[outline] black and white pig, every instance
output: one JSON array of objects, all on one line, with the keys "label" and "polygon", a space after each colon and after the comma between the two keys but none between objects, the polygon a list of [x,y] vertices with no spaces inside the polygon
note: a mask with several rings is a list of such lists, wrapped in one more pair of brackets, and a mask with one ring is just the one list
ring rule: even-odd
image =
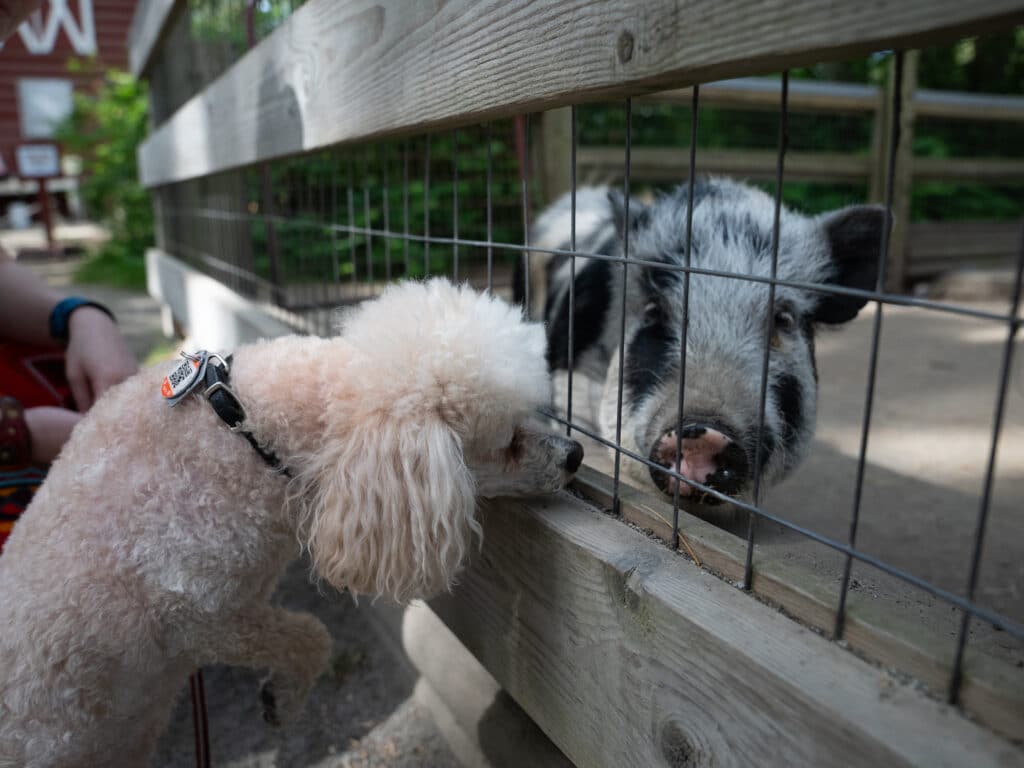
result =
[{"label": "black and white pig", "polygon": [[[769,292],[767,283],[691,273],[681,458],[676,455],[684,285],[683,272],[630,264],[623,292],[621,262],[580,257],[576,259],[573,368],[604,383],[596,420],[604,438],[614,440],[616,430],[621,306],[626,305],[621,441],[623,447],[732,497],[749,498],[752,488]],[[783,286],[776,288],[762,453],[761,488],[779,481],[806,457],[815,428],[817,385],[814,339],[818,326],[837,326],[852,320],[865,303],[863,299]],[[881,237],[888,220],[884,207],[859,205],[812,217],[782,208],[777,273],[780,280],[868,289],[875,288]],[[691,261],[693,267],[742,275],[770,276],[774,201],[758,188],[723,178],[709,178],[695,185]],[[629,259],[677,265],[684,264],[688,184],[647,204],[629,199]],[[554,371],[568,367],[570,257],[534,252],[530,253],[530,316],[547,322],[549,364]],[[606,188],[577,189],[576,251],[622,256],[627,211],[622,193]],[[538,216],[529,241],[537,248],[569,249],[570,201],[568,194]],[[663,472],[626,459],[627,472],[672,496],[676,481]],[[681,495],[713,498],[682,484]],[[521,274],[516,287],[521,302],[524,293]]]}]

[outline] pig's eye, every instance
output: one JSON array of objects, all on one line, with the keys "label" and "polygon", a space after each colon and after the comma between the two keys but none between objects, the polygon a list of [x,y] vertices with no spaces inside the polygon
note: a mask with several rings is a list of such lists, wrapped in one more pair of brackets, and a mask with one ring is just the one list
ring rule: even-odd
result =
[{"label": "pig's eye", "polygon": [[649,326],[659,324],[663,319],[663,314],[660,306],[655,302],[649,302],[644,308],[643,321],[645,326]]},{"label": "pig's eye", "polygon": [[786,333],[795,329],[797,324],[795,313],[788,307],[783,306],[777,308],[774,317],[774,330],[778,333]]}]

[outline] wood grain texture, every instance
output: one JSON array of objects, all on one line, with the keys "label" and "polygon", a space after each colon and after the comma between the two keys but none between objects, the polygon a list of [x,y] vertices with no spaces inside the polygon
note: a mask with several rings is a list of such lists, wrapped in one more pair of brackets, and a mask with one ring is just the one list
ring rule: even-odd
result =
[{"label": "wood grain texture", "polygon": [[[136,7],[129,33],[129,65],[131,73],[136,77],[143,76],[155,51],[163,31],[174,13],[187,5],[183,0],[141,0]],[[171,50],[163,55],[176,55]]]},{"label": "wood grain texture", "polygon": [[[885,666],[903,670],[935,691],[943,691],[948,683],[953,647],[947,640],[921,627],[902,611],[887,604],[861,603],[848,607],[845,640],[853,648]],[[833,626],[836,607],[835,585],[776,553],[760,551],[755,559],[753,592],[798,620],[828,633]],[[1006,736],[1019,737],[1024,715],[1024,673],[986,656],[974,655],[961,698],[962,706],[978,719]],[[679,530],[704,567],[732,583],[743,581],[746,541],[716,526],[681,510]],[[672,505],[660,497],[623,484],[620,488],[621,510],[624,520],[655,535],[664,542],[671,542]],[[579,471],[573,487],[605,510],[612,507],[611,461],[605,455],[588,452],[586,464]]]},{"label": "wood grain texture", "polygon": [[712,575],[689,564],[641,534],[565,495],[545,502],[494,504],[484,510],[484,548],[454,594],[431,602],[436,613],[578,766],[736,766],[1021,765],[1022,752],[962,718],[953,710],[921,695]]},{"label": "wood grain texture", "polygon": [[[871,169],[871,158],[867,155],[815,152],[787,152],[785,159],[785,175],[787,179],[826,181],[861,181],[867,178]],[[707,149],[697,151],[697,173],[716,173],[756,179],[770,180],[776,178],[777,154],[774,150],[726,149]],[[687,178],[689,162],[688,148],[650,147],[633,147],[631,153],[631,177],[639,180],[650,181],[682,182]],[[580,178],[594,176],[608,182],[621,179],[624,173],[624,152],[622,147],[587,146],[578,148],[577,157]]]},{"label": "wood grain texture", "polygon": [[[871,112],[877,109],[881,90],[877,86],[830,82],[791,80],[789,86],[788,107],[790,111],[845,113],[858,113]],[[701,104],[740,109],[760,109],[777,110],[780,105],[781,80],[775,78],[761,77],[749,77],[709,83],[700,87],[699,99]],[[692,95],[690,87],[654,93],[640,98],[643,102],[672,104],[690,107]]]},{"label": "wood grain texture", "polygon": [[[993,121],[1024,121],[1024,96],[1015,96],[918,89],[913,96],[915,115],[927,117]],[[790,80],[788,103],[790,111],[845,113],[863,113],[877,111],[884,90],[876,86],[833,82]],[[700,87],[701,104],[741,109],[778,109],[780,100],[780,82],[777,78],[749,77],[709,83]],[[641,97],[643,102],[676,104],[689,107],[691,99],[691,89],[685,88],[658,92]]]},{"label": "wood grain texture", "polygon": [[311,0],[206,90],[189,101],[140,148],[140,178],[150,187],[340,143],[440,128],[602,98],[617,97],[854,55],[894,45],[910,45],[978,32],[1024,17],[1019,0],[916,0],[865,7],[862,2],[807,0],[705,0],[684,4],[671,0],[515,0],[465,0],[405,2],[398,0]]},{"label": "wood grain texture", "polygon": [[[932,181],[1018,182],[1024,179],[1024,161],[1004,158],[907,158],[914,179]],[[866,180],[872,171],[872,157],[868,155],[816,152],[791,152],[786,152],[785,173],[787,179],[836,182],[854,182]],[[697,165],[699,173],[718,173],[758,179],[773,179],[776,172],[777,155],[774,150],[709,149],[697,151]],[[631,154],[631,177],[646,181],[684,181],[688,173],[689,157],[687,148],[651,147],[633,147]],[[609,181],[621,179],[624,172],[624,153],[622,147],[588,146],[578,148],[577,160],[581,178],[591,175]]]}]

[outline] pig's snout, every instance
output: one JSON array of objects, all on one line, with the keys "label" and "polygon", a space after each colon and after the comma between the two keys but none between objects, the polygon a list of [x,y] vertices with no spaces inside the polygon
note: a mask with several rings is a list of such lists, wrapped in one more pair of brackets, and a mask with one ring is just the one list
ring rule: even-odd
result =
[{"label": "pig's snout", "polygon": [[[688,479],[698,482],[724,494],[734,496],[740,492],[749,479],[749,462],[745,451],[736,441],[718,426],[697,422],[685,422],[678,439],[676,429],[669,429],[655,441],[650,454],[651,461],[676,472]],[[670,496],[674,495],[678,480],[665,472],[651,466],[650,474],[657,487]],[[681,497],[691,497],[708,504],[719,504],[720,500],[686,483],[680,483],[679,493]],[[677,442],[681,455],[677,456]]]}]

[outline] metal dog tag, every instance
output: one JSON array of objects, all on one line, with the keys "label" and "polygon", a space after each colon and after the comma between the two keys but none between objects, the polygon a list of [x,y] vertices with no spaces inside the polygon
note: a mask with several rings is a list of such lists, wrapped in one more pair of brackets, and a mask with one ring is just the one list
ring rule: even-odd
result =
[{"label": "metal dog tag", "polygon": [[192,355],[182,352],[182,359],[168,374],[163,380],[161,386],[161,394],[171,407],[177,404],[197,388],[203,379],[209,356],[205,350],[201,350]]}]

